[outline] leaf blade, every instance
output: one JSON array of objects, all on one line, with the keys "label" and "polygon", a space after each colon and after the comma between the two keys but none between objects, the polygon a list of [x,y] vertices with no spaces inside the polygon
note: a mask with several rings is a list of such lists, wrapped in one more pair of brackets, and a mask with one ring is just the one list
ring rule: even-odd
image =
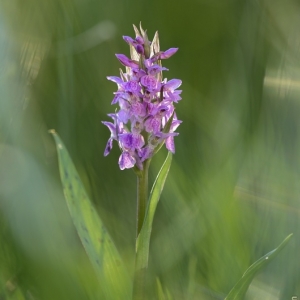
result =
[{"label": "leaf blade", "polygon": [[225,299],[226,300],[236,300],[243,299],[251,282],[256,274],[265,266],[271,262],[287,244],[292,236],[294,234],[289,234],[278,247],[269,252],[265,255],[263,256],[251,265],[245,272],[242,277],[236,284],[229,293]]},{"label": "leaf blade", "polygon": [[131,299],[131,287],[130,280],[121,258],[110,236],[87,195],[80,178],[70,157],[61,139],[55,131],[51,130],[50,132],[55,140],[58,154],[59,168],[65,197],[70,214],[79,236],[85,250],[93,266],[101,284],[102,289],[106,299]]}]

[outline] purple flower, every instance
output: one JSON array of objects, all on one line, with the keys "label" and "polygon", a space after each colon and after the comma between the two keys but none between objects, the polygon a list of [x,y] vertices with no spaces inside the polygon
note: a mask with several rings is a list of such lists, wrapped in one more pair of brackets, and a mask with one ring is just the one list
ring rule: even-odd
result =
[{"label": "purple flower", "polygon": [[166,147],[170,152],[175,153],[175,149],[174,138],[175,135],[178,135],[178,133],[174,133],[174,132],[180,124],[183,121],[178,120],[174,120],[174,117],[170,128],[170,134],[166,139]]},{"label": "purple flower", "polygon": [[157,132],[159,132],[161,128],[161,118],[156,116],[150,116],[145,122],[144,124],[145,128],[148,133]]},{"label": "purple flower", "polygon": [[133,152],[136,150],[137,150],[141,149],[144,144],[144,140],[142,135],[138,133],[122,133],[124,134],[119,134],[119,141],[121,145],[122,148],[128,151]]},{"label": "purple flower", "polygon": [[160,52],[159,57],[161,59],[167,59],[171,57],[173,55],[178,51],[178,48],[172,48],[168,49],[168,50],[164,52]]},{"label": "purple flower", "polygon": [[152,42],[149,41],[146,32],[140,27],[140,31],[134,26],[136,37],[123,36],[124,41],[129,44],[131,56],[130,58],[123,54],[116,54],[117,59],[126,67],[126,73],[120,72],[120,77],[116,76],[108,76],[107,79],[117,84],[118,89],[114,94],[112,104],[118,104],[119,107],[114,114],[108,114],[114,122],[102,122],[109,129],[111,134],[104,151],[105,156],[109,154],[113,145],[113,140],[116,140],[121,150],[121,154],[119,158],[119,166],[121,170],[131,168],[135,166],[140,169],[143,169],[143,162],[151,158],[165,142],[167,149],[173,153],[175,152],[174,137],[178,135],[175,131],[181,122],[176,116],[174,104],[181,100],[181,90],[176,89],[183,83],[178,79],[172,79],[168,81],[163,79],[162,72],[169,70],[161,65],[161,60],[167,59],[176,53],[179,48],[171,48],[165,51],[160,51],[159,46],[158,33],[156,32]]},{"label": "purple flower", "polygon": [[141,78],[141,84],[150,92],[156,92],[160,90],[160,87],[161,85],[155,77],[151,75],[146,75]]},{"label": "purple flower", "polygon": [[178,48],[171,48],[166,51],[164,52],[159,52],[154,55],[153,56],[152,58],[151,56],[151,61],[154,62],[160,59],[167,59],[171,57],[173,55],[178,51]]},{"label": "purple flower", "polygon": [[131,168],[135,165],[136,161],[134,157],[128,152],[127,151],[123,151],[119,159],[119,165],[121,170],[124,170],[126,168]]},{"label": "purple flower", "polygon": [[134,80],[131,80],[129,81],[124,84],[124,88],[126,92],[130,92],[135,94],[139,94],[139,93],[141,90],[141,86],[140,86],[138,81]]},{"label": "purple flower", "polygon": [[123,123],[121,122],[116,114],[108,114],[114,121],[114,123],[103,121],[102,122],[103,124],[107,126],[111,133],[111,135],[108,141],[104,152],[104,156],[107,156],[110,152],[112,148],[113,144],[113,139],[118,140],[118,135],[123,132]]},{"label": "purple flower", "polygon": [[168,69],[164,67],[162,67],[158,65],[151,65],[147,68],[149,75],[150,75],[154,76],[162,71],[168,71]]},{"label": "purple flower", "polygon": [[137,53],[142,54],[144,54],[144,48],[142,44],[144,44],[144,42],[142,38],[141,37],[137,37],[135,40],[128,36],[123,36],[123,39],[130,45],[134,47],[137,52]]},{"label": "purple flower", "polygon": [[122,54],[116,54],[116,56],[121,63],[125,66],[133,68],[137,68],[138,66],[138,62],[135,61],[130,59],[126,56]]}]

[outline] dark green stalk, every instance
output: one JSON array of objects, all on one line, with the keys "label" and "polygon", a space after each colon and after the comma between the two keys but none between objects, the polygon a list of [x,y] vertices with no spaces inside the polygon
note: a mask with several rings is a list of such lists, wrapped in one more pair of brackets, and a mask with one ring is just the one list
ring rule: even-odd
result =
[{"label": "dark green stalk", "polygon": [[[148,173],[150,162],[150,158],[144,162],[143,166],[143,170],[136,171],[137,177],[137,213],[136,236],[136,240],[142,228],[145,217],[146,209],[148,198]],[[133,300],[144,300],[145,298],[146,271],[146,268],[141,270],[136,270],[134,277],[133,292]],[[135,258],[137,260],[137,252]],[[137,264],[137,261],[134,262]]]},{"label": "dark green stalk", "polygon": [[137,174],[137,213],[136,234],[136,238],[137,238],[139,234],[143,224],[145,216],[146,208],[148,197],[148,171],[149,169],[150,159],[149,159],[144,162],[143,166],[143,170],[142,170],[138,173]]}]

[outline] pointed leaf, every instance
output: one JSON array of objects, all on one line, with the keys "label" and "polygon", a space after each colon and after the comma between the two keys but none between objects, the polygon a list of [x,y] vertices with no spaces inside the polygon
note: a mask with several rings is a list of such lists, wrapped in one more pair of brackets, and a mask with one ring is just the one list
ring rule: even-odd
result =
[{"label": "pointed leaf", "polygon": [[81,241],[92,264],[99,278],[100,287],[104,294],[106,299],[112,300],[121,299],[130,299],[131,295],[131,287],[128,275],[123,264],[120,256],[110,236],[96,211],[87,194],[65,146],[56,132],[52,130],[49,132],[53,135],[57,148],[60,174],[65,197],[69,211]]},{"label": "pointed leaf", "polygon": [[273,260],[284,247],[285,247],[292,236],[292,234],[288,235],[285,239],[279,246],[262,257],[250,266],[243,275],[242,277],[232,289],[229,293],[225,299],[226,300],[237,300],[244,299],[244,297],[249,286],[251,282],[255,276],[259,271]]},{"label": "pointed leaf", "polygon": [[156,278],[157,290],[157,292],[158,300],[171,300],[173,299],[168,289],[166,289],[166,292],[164,292],[160,281],[159,278]]},{"label": "pointed leaf", "polygon": [[159,279],[160,278],[156,278],[157,290],[157,294],[158,300],[166,300],[165,297],[161,283]]}]

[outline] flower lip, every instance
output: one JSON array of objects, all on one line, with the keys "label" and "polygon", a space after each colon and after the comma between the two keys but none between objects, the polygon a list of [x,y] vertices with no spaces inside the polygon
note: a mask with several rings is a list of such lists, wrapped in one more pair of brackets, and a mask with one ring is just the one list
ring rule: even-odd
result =
[{"label": "flower lip", "polygon": [[125,151],[123,151],[119,159],[119,165],[121,170],[123,170],[127,168],[131,168],[135,165],[136,161],[135,159],[129,152]]},{"label": "flower lip", "polygon": [[134,151],[135,149],[139,149],[143,147],[144,143],[144,139],[143,136],[138,133],[122,133],[124,134],[119,134],[119,140],[122,145],[124,148],[125,149],[129,151]]}]

